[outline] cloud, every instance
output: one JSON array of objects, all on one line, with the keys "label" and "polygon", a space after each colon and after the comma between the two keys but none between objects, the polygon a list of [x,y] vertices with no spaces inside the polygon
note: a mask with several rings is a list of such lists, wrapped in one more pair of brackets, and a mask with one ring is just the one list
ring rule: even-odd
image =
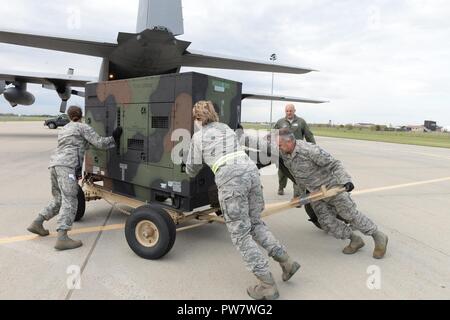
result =
[{"label": "cloud", "polygon": [[[450,46],[448,42],[450,35],[450,2],[442,0],[426,1],[422,0],[374,1],[343,0],[339,1],[324,0],[238,1],[183,0],[185,33],[181,38],[193,42],[191,48],[216,53],[268,61],[270,54],[276,52],[279,58],[278,63],[297,65],[321,70],[307,75],[275,75],[275,94],[327,99],[331,103],[324,105],[297,104],[298,112],[310,122],[327,122],[331,120],[338,123],[369,122],[401,124],[422,122],[426,119],[433,119],[444,125],[450,125],[450,72]],[[115,41],[118,32],[134,32],[136,20],[138,1],[58,1],[42,0],[38,2],[17,0],[2,8],[0,28],[110,42]],[[71,66],[81,75],[97,76],[101,60],[96,58],[4,45],[0,45],[0,71],[5,66],[19,70],[41,71],[61,73]],[[263,73],[199,69],[194,70],[242,82],[246,91],[270,93],[272,75]],[[249,121],[269,121],[270,102],[243,101],[243,119]],[[60,105],[56,93],[32,87],[38,102],[27,111],[38,113],[54,113],[53,105]],[[79,28],[71,29],[71,15],[78,10],[81,16]],[[274,119],[283,116],[283,103],[274,103]],[[0,113],[8,109],[6,103],[0,98]]]}]

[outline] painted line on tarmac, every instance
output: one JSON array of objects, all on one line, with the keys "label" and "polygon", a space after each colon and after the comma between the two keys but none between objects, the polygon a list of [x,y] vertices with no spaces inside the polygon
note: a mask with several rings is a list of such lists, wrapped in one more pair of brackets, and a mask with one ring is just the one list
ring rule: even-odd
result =
[{"label": "painted line on tarmac", "polygon": [[374,188],[358,191],[352,192],[352,195],[358,195],[371,193],[390,190],[399,189],[417,186],[428,184],[438,183],[441,182],[450,181],[450,177],[446,177],[444,178],[435,179],[431,180],[421,181],[410,183],[396,185],[392,186],[388,186],[384,187]]},{"label": "painted line on tarmac", "polygon": [[437,158],[441,159],[450,160],[450,156],[442,155],[440,155],[428,153],[419,152],[411,151],[408,153],[410,153],[426,156]]},{"label": "painted line on tarmac", "polygon": [[[360,195],[384,191],[399,189],[423,185],[436,183],[450,181],[450,177],[446,177],[442,178],[415,182],[409,183],[396,185],[376,188],[367,189],[359,191],[352,192],[352,195]],[[113,224],[115,225],[100,226],[75,229],[69,232],[69,235],[89,234],[90,233],[109,231],[119,230],[123,230],[125,228],[125,224]],[[24,235],[26,236],[21,236],[4,238],[0,238],[0,245],[10,244],[20,242],[31,241],[44,238],[36,235]],[[52,232],[47,238],[53,238],[57,237],[57,232]]]},{"label": "painted line on tarmac", "polygon": [[[125,228],[125,224],[116,224],[114,225],[91,227],[85,228],[75,229],[69,232],[69,235],[74,235],[90,233],[106,231],[120,230]],[[30,235],[13,237],[0,239],[0,245],[34,240],[48,238],[57,238],[57,232],[53,232],[47,237],[41,237],[37,235]]]},{"label": "painted line on tarmac", "polygon": [[441,159],[450,160],[450,156],[448,155],[440,154],[436,154],[427,152],[423,152],[408,150],[404,150],[390,149],[388,150],[384,150],[386,151],[398,153],[402,153],[413,154],[424,156]]},{"label": "painted line on tarmac", "polygon": [[[86,258],[83,263],[82,267],[81,268],[80,277],[82,276],[92,256],[94,251],[97,246],[100,239],[104,231],[100,231],[97,235],[97,236]],[[116,207],[112,206],[102,226],[103,228],[106,227],[109,220],[115,208]],[[75,289],[71,289],[70,288],[65,298],[65,300],[71,300],[73,294]]]}]

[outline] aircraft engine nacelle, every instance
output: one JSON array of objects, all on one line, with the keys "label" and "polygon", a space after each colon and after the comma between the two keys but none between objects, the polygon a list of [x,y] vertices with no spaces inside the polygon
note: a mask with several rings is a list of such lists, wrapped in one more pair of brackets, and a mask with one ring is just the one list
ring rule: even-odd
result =
[{"label": "aircraft engine nacelle", "polygon": [[35,100],[35,99],[34,95],[26,91],[26,89],[18,87],[11,87],[13,88],[8,88],[4,90],[3,94],[6,100],[10,103],[12,107],[16,107],[17,105],[21,105],[28,106],[34,104]]},{"label": "aircraft engine nacelle", "polygon": [[60,87],[57,87],[56,90],[61,100],[60,111],[62,113],[66,113],[67,103],[70,98],[72,94],[72,90],[70,86],[64,86]]},{"label": "aircraft engine nacelle", "polygon": [[72,92],[72,90],[70,86],[66,86],[59,89],[58,87],[57,92],[58,94],[61,99],[61,100],[66,101],[70,99]]}]

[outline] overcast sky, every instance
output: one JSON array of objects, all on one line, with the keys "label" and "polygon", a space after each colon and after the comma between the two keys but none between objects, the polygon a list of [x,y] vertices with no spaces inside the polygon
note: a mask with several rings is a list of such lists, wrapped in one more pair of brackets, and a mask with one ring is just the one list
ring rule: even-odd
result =
[{"label": "overcast sky", "polygon": [[[275,75],[275,94],[331,100],[326,105],[297,104],[298,114],[313,123],[346,123],[367,122],[385,124],[422,124],[424,119],[437,120],[440,125],[450,126],[450,0],[381,0],[377,1],[345,0],[261,0],[257,1],[243,0],[183,0],[185,34],[179,38],[192,42],[192,49],[267,61],[272,53],[278,53],[278,62],[316,69],[320,71],[304,75]],[[115,43],[118,32],[135,32],[138,0],[80,0],[76,1],[32,0],[15,0],[2,5],[0,13],[0,29]],[[101,60],[96,58],[0,44],[0,71],[13,70],[36,72],[65,73],[68,67],[75,68],[76,75],[97,76]],[[0,113],[12,112],[26,114],[58,113],[60,101],[56,93],[31,84],[28,90],[37,96],[34,106],[13,108],[0,96]],[[271,93],[271,74],[250,72],[198,69],[198,71],[244,82],[244,91]],[[243,120],[248,121],[270,121],[270,102],[243,101]],[[284,103],[274,103],[274,119],[283,117]],[[70,102],[82,105],[83,99],[75,97]]]}]

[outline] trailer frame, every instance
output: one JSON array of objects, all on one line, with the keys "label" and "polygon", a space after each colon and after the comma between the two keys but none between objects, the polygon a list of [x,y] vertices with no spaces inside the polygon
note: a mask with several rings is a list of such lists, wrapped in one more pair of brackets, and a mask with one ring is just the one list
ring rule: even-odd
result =
[{"label": "trailer frame", "polygon": [[[122,213],[128,216],[125,228],[125,232],[129,246],[135,253],[145,259],[154,260],[162,258],[170,251],[175,241],[176,233],[197,228],[213,223],[226,224],[219,207],[203,207],[188,213],[174,208],[161,202],[146,202],[110,191],[100,184],[101,180],[94,176],[87,174],[82,182],[81,188],[86,202],[103,200]],[[332,197],[346,191],[345,188],[339,187],[330,188],[322,187],[321,190],[290,201],[268,204],[261,216],[265,218],[278,214],[288,209],[304,206],[313,202]],[[161,249],[156,248],[161,240],[167,244]],[[189,225],[193,221],[198,222]]]}]

